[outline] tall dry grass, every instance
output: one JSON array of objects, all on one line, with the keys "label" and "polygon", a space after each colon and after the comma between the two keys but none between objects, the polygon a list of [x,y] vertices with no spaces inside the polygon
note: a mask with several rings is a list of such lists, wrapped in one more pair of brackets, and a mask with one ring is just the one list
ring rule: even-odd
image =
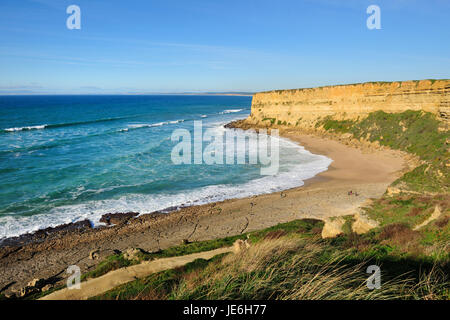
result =
[{"label": "tall dry grass", "polygon": [[[310,300],[337,299],[352,300],[357,299],[398,299],[417,298],[420,294],[417,286],[423,289],[427,285],[426,292],[434,292],[436,283],[432,279],[432,275],[420,284],[414,284],[413,280],[407,277],[382,282],[380,289],[371,290],[366,287],[366,280],[370,275],[366,273],[363,264],[351,265],[344,263],[346,252],[327,251],[323,244],[319,241],[313,242],[287,237],[282,237],[277,239],[264,240],[237,254],[231,254],[225,257],[219,262],[211,263],[205,268],[181,280],[177,286],[173,289],[168,298],[175,299],[306,299]],[[434,296],[429,294],[430,299]]]}]

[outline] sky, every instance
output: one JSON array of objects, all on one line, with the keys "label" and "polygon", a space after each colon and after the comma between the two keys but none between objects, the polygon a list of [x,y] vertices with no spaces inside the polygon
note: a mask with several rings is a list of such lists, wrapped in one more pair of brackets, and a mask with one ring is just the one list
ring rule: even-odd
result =
[{"label": "sky", "polygon": [[[450,0],[172,0],[0,0],[0,94],[114,94],[143,93],[220,92],[248,92],[374,81],[387,81],[450,78]],[[81,11],[81,29],[67,29],[66,22],[70,15],[66,13],[67,6],[78,5]],[[370,15],[366,12],[368,5],[379,5],[381,29],[368,30],[366,22]]]}]

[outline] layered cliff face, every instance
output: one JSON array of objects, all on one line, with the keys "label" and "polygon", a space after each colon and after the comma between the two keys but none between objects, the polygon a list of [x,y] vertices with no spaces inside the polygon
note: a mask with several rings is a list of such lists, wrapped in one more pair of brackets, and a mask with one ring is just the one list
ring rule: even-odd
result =
[{"label": "layered cliff face", "polygon": [[380,110],[390,113],[396,113],[408,110],[421,110],[435,113],[439,118],[449,121],[450,117],[450,80],[422,80],[418,81],[390,82],[386,83],[382,82],[332,86],[304,89],[284,90],[256,93],[253,97],[251,114],[245,122],[251,124],[268,126],[275,125],[280,125],[304,127],[313,127],[317,121],[331,115],[334,119],[352,119],[361,118],[372,112]]}]

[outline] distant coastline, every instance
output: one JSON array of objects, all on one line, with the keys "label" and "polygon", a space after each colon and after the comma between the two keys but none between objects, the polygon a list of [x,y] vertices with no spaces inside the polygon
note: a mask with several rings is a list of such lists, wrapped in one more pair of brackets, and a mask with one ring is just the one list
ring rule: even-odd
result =
[{"label": "distant coastline", "polygon": [[252,92],[192,92],[170,93],[148,92],[128,92],[122,93],[118,92],[106,93],[62,93],[40,92],[0,92],[0,97],[3,96],[116,96],[114,95],[121,96],[138,96],[140,95],[145,96],[158,95],[165,96],[163,95],[172,96],[252,96],[256,93]]}]

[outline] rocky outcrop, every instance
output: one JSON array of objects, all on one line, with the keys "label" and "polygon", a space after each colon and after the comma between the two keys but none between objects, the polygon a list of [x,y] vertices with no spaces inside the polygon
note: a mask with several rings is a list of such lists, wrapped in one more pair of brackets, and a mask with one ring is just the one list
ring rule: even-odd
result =
[{"label": "rocky outcrop", "polygon": [[233,252],[237,254],[238,253],[242,252],[246,250],[250,247],[250,245],[247,240],[238,239],[233,243],[233,247],[232,248]]},{"label": "rocky outcrop", "polygon": [[23,298],[36,293],[43,292],[50,290],[53,286],[49,281],[49,280],[44,279],[36,278],[32,280],[27,284],[27,285],[19,290],[19,292],[11,294],[10,298],[19,297]]},{"label": "rocky outcrop", "polygon": [[335,119],[355,119],[359,117],[363,117],[369,113],[380,110],[391,113],[402,112],[408,110],[421,110],[431,112],[447,122],[450,118],[450,80],[422,80],[418,81],[388,82],[375,82],[347,85],[330,86],[304,89],[284,90],[257,93],[253,96],[251,114],[245,121],[250,125],[267,126],[278,125],[309,128],[314,127],[318,119],[331,116]]},{"label": "rocky outcrop", "polygon": [[354,216],[354,221],[352,225],[352,231],[357,234],[363,234],[378,226],[380,224],[379,223],[375,221],[368,218],[368,217],[361,213],[356,213]]},{"label": "rocky outcrop", "polygon": [[101,216],[100,222],[106,223],[107,225],[125,223],[130,219],[135,217],[139,215],[139,213],[137,212],[129,212],[125,213],[108,213]]},{"label": "rocky outcrop", "polygon": [[34,232],[21,235],[20,236],[3,239],[0,240],[0,258],[6,255],[8,255],[8,251],[13,249],[7,247],[19,247],[31,243],[39,243],[48,240],[55,239],[68,234],[76,234],[92,228],[91,222],[86,219],[81,221],[65,224],[54,227],[50,227],[43,229],[38,230]]},{"label": "rocky outcrop", "polygon": [[335,217],[332,219],[324,219],[325,224],[322,230],[322,235],[321,233],[322,238],[333,238],[341,234],[343,234],[343,227],[345,223],[345,220],[341,217]]},{"label": "rocky outcrop", "polygon": [[129,248],[131,249],[127,249],[125,253],[123,255],[124,259],[131,261],[138,261],[142,260],[144,254],[145,255],[147,253],[146,251],[140,248]]}]

